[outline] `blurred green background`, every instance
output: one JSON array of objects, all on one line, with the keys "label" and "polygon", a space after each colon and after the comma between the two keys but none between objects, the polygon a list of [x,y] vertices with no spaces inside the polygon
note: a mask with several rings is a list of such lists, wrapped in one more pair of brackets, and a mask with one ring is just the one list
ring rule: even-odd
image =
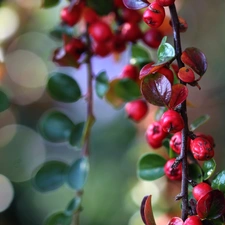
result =
[{"label": "blurred green background", "polygon": [[[0,175],[0,225],[42,225],[47,216],[64,208],[73,197],[74,191],[66,185],[53,192],[41,193],[34,189],[30,180],[35,169],[45,161],[56,159],[71,163],[74,159],[79,157],[80,153],[75,151],[66,144],[57,145],[45,141],[37,132],[37,124],[40,117],[45,111],[53,107],[65,112],[73,121],[78,122],[84,120],[86,110],[85,101],[80,101],[74,104],[60,104],[53,101],[45,92],[45,86],[47,79],[47,74],[56,70],[62,71],[66,70],[75,76],[84,93],[86,88],[85,67],[80,70],[76,70],[69,68],[57,68],[51,61],[51,52],[61,44],[49,36],[49,32],[59,21],[59,10],[68,3],[64,0],[59,6],[51,9],[40,9],[40,0],[7,0],[1,1],[0,14],[0,82],[1,86],[11,98],[13,103],[9,109],[0,114]],[[142,182],[136,176],[136,165],[140,154],[151,151],[145,142],[144,132],[150,119],[148,118],[138,126],[126,119],[123,109],[117,110],[95,96],[94,110],[97,120],[92,132],[92,145],[90,162],[91,168],[87,183],[85,187],[81,220],[81,225],[125,225],[142,225],[138,212],[140,203],[143,196],[149,194],[153,194],[153,204],[158,225],[166,223],[169,215],[176,215],[179,204],[173,201],[174,197],[179,191],[179,183],[171,183],[162,178],[154,182]],[[224,151],[225,99],[225,2],[219,0],[215,1],[205,0],[178,1],[179,15],[186,19],[189,27],[186,33],[182,34],[182,47],[196,47],[202,50],[207,57],[209,66],[206,74],[200,82],[202,88],[201,92],[196,88],[189,88],[190,92],[189,100],[193,105],[188,108],[189,122],[193,121],[196,117],[208,113],[212,119],[198,130],[214,137],[216,144],[216,151],[217,170],[223,169],[225,157]],[[129,52],[124,52],[118,62],[111,56],[102,59],[97,57],[93,60],[95,72],[105,69],[111,78],[116,77],[120,72],[124,65],[129,62]],[[23,76],[17,76],[18,72],[23,71]],[[6,64],[4,68],[2,61]]]}]

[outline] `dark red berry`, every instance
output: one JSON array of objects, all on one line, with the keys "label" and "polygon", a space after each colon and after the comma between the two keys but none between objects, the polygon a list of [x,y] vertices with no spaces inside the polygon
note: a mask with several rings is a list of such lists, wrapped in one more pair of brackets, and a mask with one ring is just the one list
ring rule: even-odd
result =
[{"label": "dark red berry", "polygon": [[97,14],[93,9],[89,7],[85,7],[83,11],[83,15],[82,13],[83,19],[84,19],[86,23],[91,24],[97,22],[99,20],[99,16]]},{"label": "dark red berry", "polygon": [[163,37],[163,36],[162,32],[157,29],[150,29],[148,30],[144,33],[143,38],[142,38],[145,44],[154,49],[157,49],[159,46]]},{"label": "dark red berry", "polygon": [[82,9],[79,3],[78,5],[76,5],[71,9],[68,7],[66,7],[62,9],[60,14],[61,18],[61,20],[65,23],[70,26],[74,26],[80,19],[82,11]]},{"label": "dark red berry", "polygon": [[169,6],[173,4],[174,4],[175,0],[155,0],[158,4],[161,4],[159,5],[166,7],[164,6]]},{"label": "dark red berry", "polygon": [[214,150],[210,142],[205,138],[201,137],[198,137],[191,141],[190,148],[192,152],[195,159],[202,161],[211,159],[214,155]]},{"label": "dark red berry", "polygon": [[193,188],[192,192],[194,197],[197,201],[202,197],[209,192],[213,190],[210,185],[204,182],[202,182],[198,184]]},{"label": "dark red berry", "polygon": [[137,81],[139,77],[139,71],[137,67],[137,66],[129,64],[127,65],[123,68],[123,69],[121,73],[120,78],[127,78],[131,79],[135,81]]},{"label": "dark red berry", "polygon": [[148,111],[148,106],[146,102],[147,101],[141,100],[134,100],[134,101],[126,103],[125,108],[125,110],[129,118],[136,122],[138,122],[143,119],[146,115]]},{"label": "dark red berry", "polygon": [[142,36],[143,35],[141,30],[140,29],[140,28],[137,23],[126,22],[128,23],[124,23],[121,28],[121,32],[122,38],[126,41],[134,42],[141,38]]},{"label": "dark red berry", "polygon": [[125,51],[126,47],[126,43],[121,34],[115,34],[112,40],[112,51],[116,53],[121,53],[121,52]]},{"label": "dark red berry", "polygon": [[184,225],[203,225],[203,224],[201,220],[197,215],[193,215],[193,216],[188,217],[183,224]]},{"label": "dark red berry", "polygon": [[[182,19],[184,18],[179,17],[179,31],[183,33],[186,32],[187,28],[188,30],[188,25],[186,21],[187,20]],[[172,28],[172,22],[170,19],[169,23]]]},{"label": "dark red berry", "polygon": [[111,53],[112,51],[112,45],[111,41],[106,41],[108,42],[93,42],[92,46],[92,50],[94,54],[99,55],[97,56],[105,57]]},{"label": "dark red berry", "polygon": [[161,124],[157,121],[156,121],[149,125],[146,131],[146,138],[149,145],[153,148],[158,148],[162,146],[162,142],[165,137],[166,137],[168,133],[164,132],[162,129]]},{"label": "dark red berry", "polygon": [[182,174],[182,167],[181,162],[176,168],[172,168],[172,166],[174,163],[176,159],[174,158],[169,160],[168,160],[164,167],[164,171],[166,176],[171,180],[181,180]]},{"label": "dark red berry", "polygon": [[184,127],[184,123],[183,119],[180,114],[173,110],[167,110],[162,116],[160,120],[161,126],[162,124],[162,129],[166,132],[171,133],[175,133],[181,131]]},{"label": "dark red berry", "polygon": [[156,2],[152,2],[150,5],[143,14],[143,19],[146,24],[152,28],[156,28],[160,27],[164,20],[165,16],[165,11],[163,7]]},{"label": "dark red berry", "polygon": [[172,85],[174,81],[174,76],[172,71],[168,68],[167,67],[164,67],[160,68],[157,72],[163,75],[169,80]]},{"label": "dark red berry", "polygon": [[114,5],[119,8],[122,8],[126,6],[123,4],[123,0],[114,0]]},{"label": "dark red berry", "polygon": [[142,18],[142,14],[136,10],[132,10],[127,8],[123,8],[122,11],[121,16],[122,14],[122,19],[126,22],[137,23],[141,22]]}]

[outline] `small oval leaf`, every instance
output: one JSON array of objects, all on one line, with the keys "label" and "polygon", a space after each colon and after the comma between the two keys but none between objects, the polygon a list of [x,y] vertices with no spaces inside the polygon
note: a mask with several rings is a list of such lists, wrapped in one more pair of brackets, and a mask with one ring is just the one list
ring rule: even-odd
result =
[{"label": "small oval leaf", "polygon": [[52,73],[47,85],[48,90],[50,94],[55,100],[68,103],[74,102],[80,99],[81,95],[81,91],[79,86],[76,81],[72,78],[65,74],[59,73]]},{"label": "small oval leaf", "polygon": [[209,120],[210,118],[210,116],[206,114],[207,115],[203,115],[199,117],[192,122],[190,126],[190,131],[194,131]]},{"label": "small oval leaf", "polygon": [[146,225],[156,225],[153,213],[151,202],[151,195],[149,195],[146,200],[145,202],[144,211],[144,215],[146,223]]},{"label": "small oval leaf", "polygon": [[74,31],[72,27],[70,26],[68,26],[64,24],[59,24],[50,31],[50,36],[58,40],[62,41],[63,37],[63,35],[69,36],[72,37]]},{"label": "small oval leaf", "polygon": [[42,7],[45,8],[50,8],[58,5],[61,1],[62,0],[42,0]]},{"label": "small oval leaf", "polygon": [[70,137],[71,132],[74,127],[74,125],[72,121],[64,114],[62,112],[56,111],[48,111],[50,112],[46,112],[41,118],[39,122],[39,129],[42,136],[47,140],[53,142],[63,142],[67,141]]},{"label": "small oval leaf", "polygon": [[204,174],[204,180],[206,180],[210,178],[211,176],[215,171],[216,167],[216,163],[214,159],[210,159],[210,160],[204,162],[203,166],[202,167]]},{"label": "small oval leaf", "polygon": [[133,64],[137,65],[141,67],[142,67],[143,63],[148,62],[151,60],[150,56],[148,51],[141,46],[139,45],[132,45],[131,52],[132,52],[132,56],[130,60],[130,63]]},{"label": "small oval leaf", "polygon": [[81,148],[82,146],[82,141],[83,135],[85,124],[85,122],[80,122],[82,123],[75,124],[75,125],[72,130],[71,133],[70,137],[69,142],[72,146],[77,146],[75,147]]},{"label": "small oval leaf", "polygon": [[197,164],[188,164],[188,170],[189,178],[194,181],[198,183],[202,182],[203,180],[203,173],[201,167]]},{"label": "small oval leaf", "polygon": [[9,108],[10,107],[10,103],[9,99],[5,93],[1,90],[0,91],[0,112],[2,112]]},{"label": "small oval leaf", "polygon": [[108,91],[109,87],[109,83],[107,75],[105,71],[101,72],[96,76],[96,83],[95,87],[96,93],[97,94],[99,98],[103,98],[107,91]]},{"label": "small oval leaf", "polygon": [[138,167],[138,175],[141,179],[146,180],[155,180],[163,176],[164,174],[164,166],[166,162],[166,160],[162,157],[156,154],[154,154],[150,153],[145,155],[139,160]]},{"label": "small oval leaf", "polygon": [[147,7],[150,3],[144,0],[123,0],[124,5],[128,8],[131,9],[136,10],[141,9]]},{"label": "small oval leaf", "polygon": [[221,191],[225,194],[225,181],[224,183],[225,179],[225,170],[222,171],[216,175],[217,176],[213,179],[212,184],[213,185],[211,185],[213,189],[217,189]]},{"label": "small oval leaf", "polygon": [[75,213],[78,212],[81,206],[81,199],[80,197],[76,197],[72,199],[69,203],[65,211],[65,213],[67,216],[71,216]]},{"label": "small oval leaf", "polygon": [[88,174],[89,170],[89,163],[88,158],[84,157],[82,157],[74,162],[69,169],[68,176],[68,184],[74,189],[78,190],[82,190],[87,179]]},{"label": "small oval leaf", "polygon": [[72,216],[68,216],[63,213],[64,212],[58,212],[56,213],[55,213],[48,217],[44,224],[47,225],[70,225],[72,220]]},{"label": "small oval leaf", "polygon": [[64,184],[66,178],[66,174],[68,167],[68,165],[62,162],[58,161],[51,161],[44,163],[39,170],[38,170],[33,179],[33,182],[36,189],[42,192],[45,192],[54,190],[58,188]]},{"label": "small oval leaf", "polygon": [[198,75],[203,76],[207,69],[207,60],[204,54],[198,49],[194,47],[189,47],[191,48],[186,48],[182,54],[181,58],[182,62],[192,68]]},{"label": "small oval leaf", "polygon": [[167,106],[169,103],[171,98],[172,90],[171,84],[169,80],[163,75],[158,73],[154,74],[151,74],[143,79],[141,83],[141,91],[146,100],[150,103],[154,105],[161,106]]}]

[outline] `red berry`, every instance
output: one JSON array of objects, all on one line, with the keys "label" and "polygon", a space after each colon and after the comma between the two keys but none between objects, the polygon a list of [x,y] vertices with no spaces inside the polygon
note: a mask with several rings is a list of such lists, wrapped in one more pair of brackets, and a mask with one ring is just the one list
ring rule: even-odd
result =
[{"label": "red berry", "polygon": [[124,40],[127,41],[134,42],[141,38],[143,34],[142,33],[142,32],[139,27],[137,23],[136,23],[126,22],[128,23],[124,23],[121,28],[121,34]]},{"label": "red berry", "polygon": [[205,138],[201,137],[198,137],[191,141],[190,148],[192,152],[195,159],[202,161],[211,159],[214,155],[214,151],[213,147],[212,147],[210,142]]},{"label": "red berry", "polygon": [[152,2],[148,8],[146,10],[143,15],[143,19],[146,24],[152,28],[156,28],[160,27],[164,20],[165,16],[165,11],[163,7],[156,2]]},{"label": "red berry", "polygon": [[194,215],[189,217],[185,220],[185,221],[183,225],[203,225],[202,221],[201,220],[198,216]]},{"label": "red berry", "polygon": [[122,8],[126,6],[123,4],[123,0],[114,0],[114,5],[119,8]]},{"label": "red berry", "polygon": [[110,40],[113,36],[110,26],[106,23],[102,21],[98,21],[90,25],[89,30],[89,32],[93,39],[97,42],[105,42]]},{"label": "red berry", "polygon": [[209,192],[213,190],[210,185],[204,182],[202,182],[198,184],[193,188],[192,192],[194,197],[197,201],[202,197]]},{"label": "red berry", "polygon": [[208,140],[213,148],[214,146],[215,148],[215,142],[212,136],[211,135],[207,135],[202,133],[196,133],[197,138],[198,137],[202,137]]},{"label": "red berry", "polygon": [[167,225],[183,225],[183,220],[181,218],[177,217],[173,217],[168,223]]},{"label": "red berry", "polygon": [[179,79],[183,81],[183,82],[190,83],[194,82],[195,80],[195,76],[193,70],[189,68],[183,67],[179,69],[178,74]]},{"label": "red berry", "polygon": [[122,14],[122,19],[126,22],[137,23],[141,22],[142,18],[142,14],[136,10],[132,10],[127,8],[123,8],[122,11],[121,16]]},{"label": "red berry", "polygon": [[156,2],[162,6],[169,6],[173,4],[174,4],[175,0],[156,0]]},{"label": "red berry", "polygon": [[174,76],[172,71],[168,68],[164,67],[160,68],[157,72],[163,75],[169,80],[172,85],[174,81]]},{"label": "red berry", "polygon": [[136,122],[138,122],[143,119],[146,115],[148,111],[148,106],[146,102],[147,101],[141,100],[134,100],[134,101],[126,103],[125,108],[126,114],[127,112],[128,117]]},{"label": "red berry", "polygon": [[157,121],[154,122],[148,126],[146,133],[146,138],[149,145],[153,148],[158,148],[162,146],[162,142],[163,140],[167,135],[167,133],[162,130],[161,124]]},{"label": "red berry", "polygon": [[116,53],[120,53],[124,51],[125,51],[126,47],[126,43],[121,34],[118,34],[114,35],[114,36],[112,40],[112,51]]},{"label": "red berry", "polygon": [[171,180],[181,180],[182,174],[182,167],[181,163],[175,168],[173,170],[172,166],[174,163],[176,159],[174,158],[169,160],[168,160],[164,167],[164,171],[166,176]]},{"label": "red berry", "polygon": [[162,116],[160,120],[161,126],[162,124],[162,129],[166,132],[171,133],[175,133],[181,131],[184,127],[184,123],[183,119],[180,114],[173,110],[167,110]]},{"label": "red berry", "polygon": [[150,29],[148,30],[144,33],[143,38],[142,38],[145,44],[154,49],[157,49],[159,46],[163,37],[163,34],[157,29]]},{"label": "red berry", "polygon": [[120,78],[127,78],[131,79],[135,81],[137,81],[139,77],[139,72],[137,66],[128,64],[129,65],[127,65],[124,67],[120,76]]},{"label": "red berry", "polygon": [[61,18],[61,20],[65,23],[70,26],[74,26],[80,19],[82,11],[81,8],[82,7],[78,4],[79,5],[75,5],[71,10],[69,7],[66,7],[62,9],[60,14]]},{"label": "red berry", "polygon": [[82,15],[86,23],[91,24],[98,21],[99,20],[99,16],[97,14],[93,9],[89,7],[85,7],[83,11],[83,15]]},{"label": "red berry", "polygon": [[178,132],[174,134],[170,141],[170,146],[172,150],[178,154],[180,154],[181,150],[182,139],[182,135],[181,132]]},{"label": "red berry", "polygon": [[108,55],[112,52],[112,42],[110,41],[106,41],[108,42],[93,42],[92,47],[93,53],[102,57],[106,57]]}]

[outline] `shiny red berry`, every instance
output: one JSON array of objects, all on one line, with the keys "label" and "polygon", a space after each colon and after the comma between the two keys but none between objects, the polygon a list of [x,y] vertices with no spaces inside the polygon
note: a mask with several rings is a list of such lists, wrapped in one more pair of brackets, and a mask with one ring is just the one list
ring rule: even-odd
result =
[{"label": "shiny red berry", "polygon": [[164,132],[162,129],[161,124],[157,121],[156,121],[149,125],[146,131],[146,139],[149,145],[153,148],[158,148],[162,146],[162,142],[165,137],[166,137],[168,133]]},{"label": "shiny red berry", "polygon": [[127,8],[123,8],[122,11],[121,15],[123,20],[126,22],[138,23],[141,22],[142,18],[142,14],[138,11],[136,10],[132,10]]},{"label": "shiny red berry", "polygon": [[172,70],[170,70],[170,69],[166,67],[161,67],[163,68],[160,68],[157,72],[163,75],[169,80],[172,85],[174,81],[174,76]]},{"label": "shiny red berry", "polygon": [[191,141],[190,147],[191,151],[193,154],[194,158],[201,161],[208,160],[212,158],[213,158],[214,154],[214,150],[209,141],[205,138],[201,137],[198,137]]},{"label": "shiny red berry", "polygon": [[183,220],[181,218],[177,217],[173,217],[168,223],[167,225],[183,225]]},{"label": "shiny red berry", "polygon": [[93,9],[89,7],[85,7],[83,11],[83,15],[82,13],[83,19],[84,19],[86,23],[91,24],[97,22],[99,20],[99,16],[97,14]]},{"label": "shiny red berry", "polygon": [[164,168],[165,175],[171,180],[181,180],[182,174],[182,167],[181,162],[176,168],[172,168],[172,166],[174,163],[176,159],[174,158],[169,160],[168,160],[165,165]]},{"label": "shiny red berry", "polygon": [[170,146],[172,150],[178,154],[180,154],[181,150],[182,140],[182,136],[181,132],[178,132],[174,134],[170,140]]},{"label": "shiny red berry", "polygon": [[180,114],[173,110],[167,110],[162,116],[160,120],[161,126],[162,124],[162,129],[166,132],[171,133],[175,133],[181,131],[184,127],[184,123],[183,119]]},{"label": "shiny red berry", "polygon": [[74,26],[80,19],[81,15],[82,12],[81,7],[80,5],[76,5],[71,9],[68,7],[63,8],[61,11],[60,16],[62,21],[66,24],[70,26]]},{"label": "shiny red berry", "polygon": [[159,46],[163,37],[163,36],[162,32],[157,29],[151,29],[147,30],[144,34],[142,39],[146,45],[154,49],[157,49]]},{"label": "shiny red berry", "polygon": [[169,6],[173,4],[174,4],[175,0],[155,0],[158,4],[161,4],[159,5],[166,7],[164,6]]},{"label": "shiny red berry", "polygon": [[134,42],[141,38],[142,36],[143,35],[141,30],[140,29],[140,28],[137,23],[126,22],[128,23],[124,23],[121,28],[121,34],[123,39],[128,42],[128,41],[133,42]]},{"label": "shiny red berry", "polygon": [[193,216],[188,217],[183,224],[184,225],[203,225],[203,224],[201,220],[197,215],[193,215]]},{"label": "shiny red berry", "polygon": [[93,42],[92,45],[92,50],[94,54],[102,57],[106,57],[108,55],[112,52],[112,44],[109,40],[108,42]]},{"label": "shiny red berry", "polygon": [[156,2],[152,2],[150,5],[143,14],[143,19],[146,24],[152,28],[156,28],[160,27],[164,20],[165,16],[165,11],[163,7]]},{"label": "shiny red berry", "polygon": [[204,182],[202,182],[198,184],[193,188],[192,192],[194,197],[197,201],[202,197],[209,192],[213,190],[210,185]]},{"label": "shiny red berry", "polygon": [[137,66],[129,64],[127,65],[123,68],[123,69],[121,73],[120,78],[127,78],[131,79],[135,81],[137,81],[139,77],[139,71],[137,67]]},{"label": "shiny red berry", "polygon": [[215,147],[215,143],[214,139],[211,135],[207,135],[202,133],[196,133],[195,135],[198,137],[202,137],[207,139],[210,143],[212,147]]},{"label": "shiny red berry", "polygon": [[125,110],[129,118],[136,122],[138,122],[144,118],[147,114],[148,110],[148,106],[146,102],[147,101],[141,100],[136,100],[126,103],[125,108]]}]

